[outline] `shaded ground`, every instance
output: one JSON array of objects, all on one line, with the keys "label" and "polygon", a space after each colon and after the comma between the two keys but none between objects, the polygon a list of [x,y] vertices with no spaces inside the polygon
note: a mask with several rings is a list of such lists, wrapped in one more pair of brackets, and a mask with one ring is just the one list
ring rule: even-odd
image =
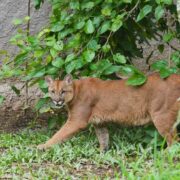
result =
[{"label": "shaded ground", "polygon": [[46,129],[35,129],[37,130],[26,129],[18,133],[8,133],[0,134],[0,175],[1,179],[71,179],[140,179],[157,179],[178,180],[180,176],[180,144],[175,144],[169,150],[164,150],[161,146],[163,142],[153,127],[135,128],[122,128],[114,126],[110,127],[111,140],[110,149],[105,153],[99,153],[97,138],[94,135],[94,129],[91,127],[87,130],[78,134],[78,135],[63,144],[54,146],[54,147],[46,151],[40,151],[36,149],[36,145],[43,142],[49,138],[54,132]]}]

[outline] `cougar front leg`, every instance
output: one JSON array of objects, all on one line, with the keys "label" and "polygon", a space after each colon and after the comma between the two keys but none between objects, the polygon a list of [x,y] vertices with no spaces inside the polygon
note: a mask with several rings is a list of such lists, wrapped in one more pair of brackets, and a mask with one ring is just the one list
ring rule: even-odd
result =
[{"label": "cougar front leg", "polygon": [[71,137],[76,133],[82,129],[86,128],[87,124],[88,123],[80,121],[74,120],[68,120],[60,130],[50,139],[44,144],[41,144],[36,148],[41,149],[46,149],[50,147],[55,144],[60,143]]},{"label": "cougar front leg", "polygon": [[109,136],[108,129],[105,127],[103,127],[95,126],[95,131],[100,144],[100,149],[101,151],[105,151],[108,150],[109,140]]}]

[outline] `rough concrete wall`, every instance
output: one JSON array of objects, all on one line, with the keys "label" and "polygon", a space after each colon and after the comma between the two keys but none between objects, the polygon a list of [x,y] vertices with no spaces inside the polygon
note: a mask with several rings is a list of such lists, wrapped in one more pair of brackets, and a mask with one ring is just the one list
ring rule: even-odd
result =
[{"label": "rough concrete wall", "polygon": [[[21,127],[26,126],[29,121],[34,119],[36,118],[36,114],[33,110],[34,105],[38,99],[42,96],[42,92],[40,91],[38,87],[34,86],[29,89],[29,97],[28,95],[29,103],[29,107],[25,110],[27,111],[24,110],[25,104],[25,96],[26,98],[25,88],[22,89],[23,85],[24,87],[24,83],[17,81],[9,79],[10,80],[4,80],[0,82],[0,95],[1,95],[5,97],[5,101],[3,102],[3,106],[0,106],[0,115],[1,113],[0,120],[0,132],[4,130],[13,130],[13,129],[17,130],[18,127]],[[17,96],[15,92],[12,91],[11,86],[12,84],[16,86],[17,88],[22,90],[20,96]],[[41,118],[45,119],[45,116]]]},{"label": "rough concrete wall", "polygon": [[[149,44],[150,45],[146,44],[141,45],[143,49],[143,58],[137,58],[133,59],[133,64],[141,70],[145,72],[149,72],[149,65],[150,65],[154,62],[158,60],[166,59],[167,61],[170,57],[170,54],[174,52],[174,49],[167,45],[165,45],[164,50],[161,54],[158,49],[158,45],[162,44],[162,42],[160,41],[151,40],[150,42],[149,40]],[[171,44],[170,45],[176,49],[180,49],[180,41],[179,39],[175,39],[169,43]],[[152,55],[149,60],[148,63],[148,65],[146,61],[151,53],[152,53]]]},{"label": "rough concrete wall", "polygon": [[[10,79],[6,80],[0,82],[0,95],[3,95],[6,99],[2,106],[0,108],[0,115],[1,113],[0,122],[0,131],[2,130],[15,129],[15,127],[26,125],[29,120],[33,120],[36,116],[36,114],[33,110],[33,106],[39,97],[42,96],[40,91],[37,87],[33,87],[29,88],[29,104],[30,106],[25,113],[24,109],[25,95],[25,89],[23,89],[21,93],[22,93],[19,98],[12,90],[10,86],[13,84],[17,87],[21,89],[24,85],[22,82],[16,81]],[[12,36],[17,33],[17,29],[12,23],[13,19],[18,18],[23,18],[28,15],[28,0],[0,0],[0,50],[7,50],[12,58],[17,53],[18,49],[17,47],[10,45],[9,41]],[[41,10],[36,10],[33,4],[33,0],[31,0],[30,9],[30,14],[31,18],[30,25],[30,34],[34,34],[42,28],[48,24],[50,10],[51,10],[50,4],[48,4],[46,0],[40,9]],[[23,25],[22,28],[26,30],[26,25]],[[1,63],[1,57],[0,60]]]},{"label": "rough concrete wall", "polygon": [[[28,1],[30,0],[1,0],[0,3],[0,49],[8,50],[11,55],[15,54],[17,51],[17,47],[13,46],[9,44],[9,40],[12,36],[12,35],[16,33],[17,29],[16,28],[12,23],[13,19],[16,18],[22,18],[28,15]],[[31,1],[30,11],[31,15],[30,30],[31,35],[37,32],[48,23],[50,9],[51,8],[47,1],[45,1],[45,2],[40,9],[41,10],[35,10],[32,0]],[[26,26],[22,27],[25,28],[25,27]]]}]

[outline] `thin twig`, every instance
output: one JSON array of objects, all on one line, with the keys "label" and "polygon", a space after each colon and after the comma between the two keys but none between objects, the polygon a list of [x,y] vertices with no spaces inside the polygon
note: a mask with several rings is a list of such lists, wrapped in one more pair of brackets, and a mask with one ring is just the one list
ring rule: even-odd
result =
[{"label": "thin twig", "polygon": [[105,43],[105,46],[109,41],[110,37],[111,37],[113,32],[111,30],[110,32]]},{"label": "thin twig", "polygon": [[[25,115],[27,111],[26,112],[26,108],[28,107],[28,100],[29,92],[28,85],[28,81],[26,81],[25,86]],[[26,28],[27,32],[27,36],[29,36],[30,32],[30,20],[28,20],[27,25],[27,30]],[[28,15],[30,18],[30,10],[31,0],[28,0]],[[28,67],[28,64],[26,61],[25,67],[26,71]]]},{"label": "thin twig", "polygon": [[178,49],[170,44],[171,43],[167,43],[173,50],[178,51],[180,50]]},{"label": "thin twig", "polygon": [[154,52],[154,51],[153,49],[146,59],[146,63],[148,66],[148,71],[149,71],[151,67],[149,61],[152,56]]},{"label": "thin twig", "polygon": [[168,60],[168,66],[170,69],[171,65],[171,47],[169,45],[169,49]]},{"label": "thin twig", "polygon": [[138,0],[134,7],[129,11],[127,17],[124,19],[127,20],[137,7],[140,1],[141,0]]},{"label": "thin twig", "polygon": [[[111,30],[108,36],[104,45],[106,45],[109,41],[109,40],[113,33]],[[104,54],[101,50],[99,54],[99,59],[102,59]],[[112,54],[112,49],[111,52]]]}]

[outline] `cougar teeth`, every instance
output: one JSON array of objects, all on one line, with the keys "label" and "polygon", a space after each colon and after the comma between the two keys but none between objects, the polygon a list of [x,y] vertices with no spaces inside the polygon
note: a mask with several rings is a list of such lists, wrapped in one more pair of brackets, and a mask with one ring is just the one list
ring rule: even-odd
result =
[{"label": "cougar teeth", "polygon": [[57,105],[57,102],[55,101],[52,102],[56,105]]}]

